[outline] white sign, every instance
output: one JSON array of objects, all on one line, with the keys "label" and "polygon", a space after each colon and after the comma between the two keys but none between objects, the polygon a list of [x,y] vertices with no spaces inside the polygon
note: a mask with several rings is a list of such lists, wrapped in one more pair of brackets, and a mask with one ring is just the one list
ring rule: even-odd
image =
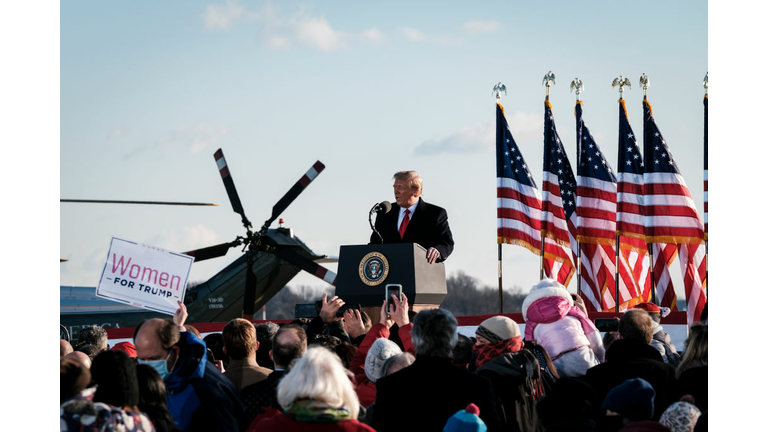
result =
[{"label": "white sign", "polygon": [[173,315],[178,308],[178,300],[183,302],[188,278],[194,258],[183,254],[171,252],[151,246],[112,237],[107,259],[96,292],[97,296],[118,302],[166,314]]}]

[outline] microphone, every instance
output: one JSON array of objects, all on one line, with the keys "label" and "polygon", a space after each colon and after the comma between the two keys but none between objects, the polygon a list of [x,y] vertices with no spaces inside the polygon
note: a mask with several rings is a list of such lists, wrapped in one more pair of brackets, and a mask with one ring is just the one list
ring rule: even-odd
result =
[{"label": "microphone", "polygon": [[371,218],[374,213],[382,214],[390,212],[392,206],[390,202],[386,201],[383,201],[374,205],[369,212],[369,223],[372,230],[377,234],[379,238],[381,243],[383,244],[383,238],[374,225]]},{"label": "microphone", "polygon": [[373,210],[378,213],[388,213],[391,209],[392,206],[390,202],[386,201],[384,201],[374,206]]}]

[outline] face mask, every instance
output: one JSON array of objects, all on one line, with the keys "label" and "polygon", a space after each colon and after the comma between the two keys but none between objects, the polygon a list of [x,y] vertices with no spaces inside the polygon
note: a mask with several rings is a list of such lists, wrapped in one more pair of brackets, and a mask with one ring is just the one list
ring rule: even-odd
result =
[{"label": "face mask", "polygon": [[139,364],[145,364],[150,366],[154,368],[160,375],[164,382],[170,373],[167,367],[167,360],[170,355],[170,351],[166,359],[154,360],[147,360],[137,359]]}]

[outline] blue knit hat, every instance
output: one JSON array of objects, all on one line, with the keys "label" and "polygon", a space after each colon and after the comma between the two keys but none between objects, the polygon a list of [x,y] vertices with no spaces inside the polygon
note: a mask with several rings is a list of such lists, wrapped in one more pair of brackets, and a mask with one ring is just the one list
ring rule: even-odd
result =
[{"label": "blue knit hat", "polygon": [[605,398],[602,406],[603,410],[610,410],[618,413],[632,421],[639,421],[650,420],[653,416],[655,392],[652,386],[645,380],[641,378],[635,378],[627,380],[609,391]]},{"label": "blue knit hat", "polygon": [[458,411],[452,416],[448,420],[442,432],[483,432],[487,431],[487,427],[483,421],[479,416],[480,410],[476,405],[471,403],[463,410]]}]

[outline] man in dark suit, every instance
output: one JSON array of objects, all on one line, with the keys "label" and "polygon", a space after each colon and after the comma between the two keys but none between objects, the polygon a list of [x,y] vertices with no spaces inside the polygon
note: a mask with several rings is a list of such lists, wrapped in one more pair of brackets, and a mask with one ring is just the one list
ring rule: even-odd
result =
[{"label": "man in dark suit", "polygon": [[[416,243],[427,249],[426,259],[431,263],[445,261],[452,251],[454,246],[452,235],[448,222],[446,210],[438,206],[426,203],[421,197],[422,193],[422,179],[416,171],[401,171],[394,175],[394,190],[396,205],[387,213],[377,216],[375,224],[375,231],[371,234],[370,244],[389,243]],[[376,232],[381,233],[381,239]]]},{"label": "man in dark suit", "polygon": [[472,402],[481,410],[479,416],[491,432],[499,430],[501,426],[497,402],[491,383],[488,379],[454,365],[451,358],[453,347],[458,340],[457,321],[451,313],[444,309],[430,309],[419,312],[414,319],[411,335],[416,357],[413,364],[376,381],[376,397],[371,426],[380,432],[411,430],[418,431],[442,431],[449,418],[458,411],[463,410]]},{"label": "man in dark suit", "polygon": [[275,370],[264,380],[245,387],[241,390],[240,395],[245,408],[246,424],[250,425],[257,415],[261,414],[268,410],[280,409],[277,400],[277,386],[289,367],[294,360],[304,356],[307,349],[307,335],[303,328],[295,324],[286,324],[279,329],[273,338],[272,349],[269,354],[275,366]]}]

